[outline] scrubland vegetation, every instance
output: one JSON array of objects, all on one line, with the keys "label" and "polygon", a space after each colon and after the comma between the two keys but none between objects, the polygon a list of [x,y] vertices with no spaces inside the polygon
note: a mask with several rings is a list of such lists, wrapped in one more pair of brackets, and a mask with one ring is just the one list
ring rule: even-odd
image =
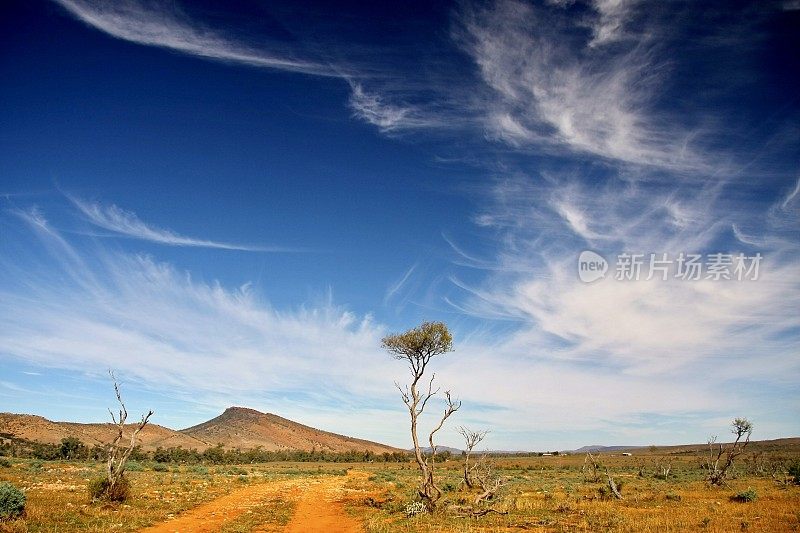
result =
[{"label": "scrubland vegetation", "polygon": [[[588,466],[584,455],[490,457],[496,471],[508,480],[490,504],[504,515],[493,513],[477,518],[462,510],[476,496],[478,488],[467,489],[463,482],[463,462],[456,456],[437,462],[438,484],[443,493],[435,512],[408,513],[410,504],[418,500],[419,469],[411,456],[404,462],[317,463],[283,462],[232,465],[210,463],[184,464],[131,460],[127,469],[131,495],[124,503],[91,502],[88,491],[90,480],[104,473],[104,462],[5,458],[9,466],[0,467],[0,481],[11,483],[26,494],[25,516],[0,521],[0,530],[16,532],[131,531],[168,520],[182,512],[246,487],[294,479],[311,479],[335,476],[344,482],[344,491],[337,497],[345,511],[362,523],[366,532],[555,531],[800,531],[800,489],[793,474],[800,466],[797,446],[762,451],[757,445],[737,463],[722,487],[709,484],[704,449],[664,452],[641,450],[628,457],[601,454],[594,457],[603,466],[596,471]],[[277,532],[290,518],[299,492],[286,491],[283,497],[255,502],[251,512],[236,518],[224,527],[229,531],[265,530],[270,524]],[[606,467],[624,499],[617,499],[609,494]],[[346,471],[366,472],[364,476],[344,478]],[[666,464],[670,465],[668,476],[662,476]]]}]

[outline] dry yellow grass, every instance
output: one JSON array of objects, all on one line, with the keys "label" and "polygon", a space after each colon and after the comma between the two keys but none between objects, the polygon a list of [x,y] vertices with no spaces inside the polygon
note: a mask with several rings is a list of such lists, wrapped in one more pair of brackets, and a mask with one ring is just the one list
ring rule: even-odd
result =
[{"label": "dry yellow grass", "polygon": [[[498,469],[512,481],[494,504],[508,515],[489,515],[479,519],[456,516],[452,511],[407,518],[402,510],[413,498],[417,474],[413,464],[359,464],[275,463],[241,466],[170,466],[168,472],[153,472],[151,464],[129,474],[134,494],[125,505],[89,503],[86,490],[87,480],[103,472],[101,464],[89,464],[16,460],[11,468],[0,468],[0,480],[9,481],[24,489],[28,499],[26,519],[1,523],[0,530],[12,532],[131,531],[160,522],[247,485],[292,478],[344,473],[346,467],[368,472],[366,476],[349,476],[341,496],[349,513],[362,523],[368,533],[409,532],[569,531],[574,532],[665,532],[800,531],[800,486],[776,483],[770,476],[745,472],[744,464],[725,487],[710,487],[703,479],[697,455],[683,454],[669,457],[673,471],[666,481],[654,477],[659,456],[601,457],[617,482],[621,482],[624,500],[605,499],[600,492],[605,480],[593,481],[582,472],[583,456],[514,458],[497,460]],[[234,531],[278,531],[292,514],[292,503],[273,499],[229,526]],[[441,486],[446,489],[443,506],[464,504],[470,496],[459,488],[460,465],[456,459],[440,465]],[[750,487],[759,495],[755,501],[746,503],[733,502],[729,497]]]}]

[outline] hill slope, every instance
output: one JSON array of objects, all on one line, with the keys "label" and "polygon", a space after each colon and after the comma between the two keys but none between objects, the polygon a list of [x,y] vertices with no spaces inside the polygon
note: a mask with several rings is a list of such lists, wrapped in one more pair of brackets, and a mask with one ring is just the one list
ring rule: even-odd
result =
[{"label": "hill slope", "polygon": [[[109,423],[88,423],[54,422],[40,416],[22,414],[0,413],[0,433],[37,442],[52,444],[58,444],[64,438],[72,436],[77,438],[90,447],[96,444],[107,444],[116,436],[116,427]],[[186,449],[195,448],[202,451],[210,447],[210,443],[156,424],[149,423],[139,434],[139,442],[144,450],[152,450],[159,446],[167,448],[181,446]],[[125,437],[129,438],[131,430],[136,426],[126,425]]]},{"label": "hill slope", "polygon": [[260,445],[265,451],[288,450],[312,450],[337,452],[356,451],[370,451],[374,453],[394,452],[400,450],[378,443],[349,437],[320,430],[291,421],[273,414],[264,413],[251,409],[239,407],[230,407],[219,416],[204,423],[182,430],[182,434],[214,444],[221,444],[227,448],[240,447],[244,449],[254,448]]}]

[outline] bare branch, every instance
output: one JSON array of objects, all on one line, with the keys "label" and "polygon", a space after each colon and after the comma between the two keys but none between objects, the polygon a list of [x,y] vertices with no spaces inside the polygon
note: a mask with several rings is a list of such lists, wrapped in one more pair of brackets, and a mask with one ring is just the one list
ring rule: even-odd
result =
[{"label": "bare branch", "polygon": [[435,372],[431,377],[429,384],[428,391],[425,397],[422,402],[417,414],[422,414],[427,403],[430,398],[438,393],[440,389],[438,387],[434,392],[432,389],[432,385],[435,378]]},{"label": "bare branch", "polygon": [[469,462],[471,454],[475,446],[483,440],[488,433],[488,430],[473,431],[461,425],[457,430],[462,436],[464,439],[466,447],[464,457],[464,462],[463,483],[469,488],[473,488],[473,483],[469,473],[478,465],[477,464],[470,467]]}]

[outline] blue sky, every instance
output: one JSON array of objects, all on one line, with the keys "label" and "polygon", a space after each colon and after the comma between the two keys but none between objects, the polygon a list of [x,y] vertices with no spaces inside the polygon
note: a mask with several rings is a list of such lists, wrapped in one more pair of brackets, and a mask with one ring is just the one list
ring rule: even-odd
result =
[{"label": "blue sky", "polygon": [[[757,439],[799,435],[800,410],[800,104],[797,100],[800,5],[796,2],[648,2],[620,0],[371,4],[282,3],[57,0],[6,3],[0,23],[0,272],[0,410],[78,421],[102,421],[112,398],[107,368],[118,371],[131,411],[156,409],[156,423],[178,428],[202,422],[230,405],[244,405],[338,432],[407,447],[405,412],[392,381],[405,379],[403,366],[380,351],[380,337],[427,320],[443,320],[454,330],[456,351],[434,362],[438,381],[464,402],[453,424],[491,430],[488,447],[512,449],[570,448],[586,444],[663,444],[703,441],[740,415],[753,419]],[[612,275],[587,285],[577,278],[577,257],[591,249],[610,261],[621,253],[762,255],[758,280],[615,280]],[[457,445],[452,427],[442,440]]]}]

